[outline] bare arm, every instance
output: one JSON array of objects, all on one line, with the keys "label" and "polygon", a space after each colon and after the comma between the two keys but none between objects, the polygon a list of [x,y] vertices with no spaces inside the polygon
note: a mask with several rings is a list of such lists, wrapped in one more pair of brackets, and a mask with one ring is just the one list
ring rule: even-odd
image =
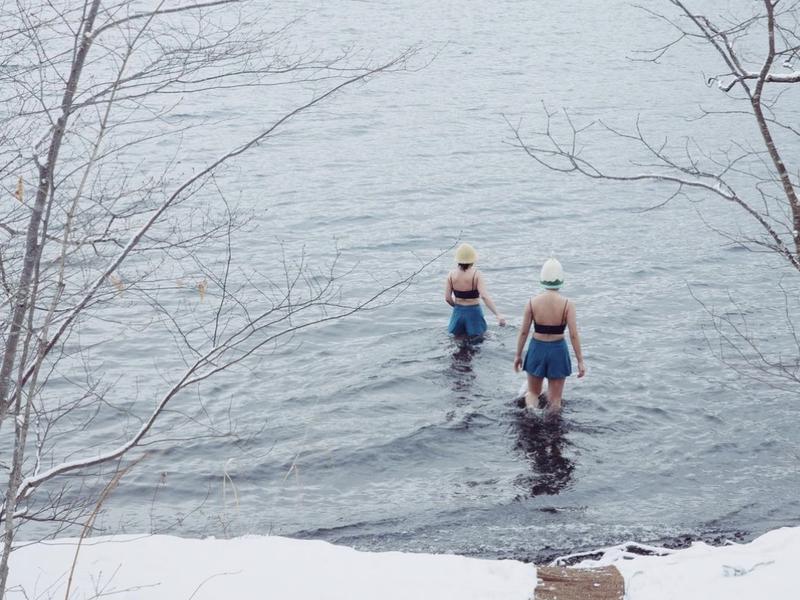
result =
[{"label": "bare arm", "polygon": [[567,317],[567,323],[569,330],[570,341],[578,363],[578,376],[579,378],[584,376],[586,370],[583,358],[579,333],[578,331],[576,319],[576,310],[574,305],[571,301],[568,306]]},{"label": "bare arm", "polygon": [[488,293],[482,273],[477,274],[477,288],[481,297],[486,305],[496,317],[500,326],[505,326],[506,321],[502,314],[499,313],[491,297]]},{"label": "bare arm", "polygon": [[525,306],[522,322],[517,341],[516,356],[515,354],[514,367],[515,371],[519,371],[522,365],[522,352],[524,345],[529,333],[532,320],[532,313],[529,301]]},{"label": "bare arm", "polygon": [[451,279],[449,275],[446,279],[445,292],[445,301],[451,306],[455,305],[453,298],[453,289]]}]

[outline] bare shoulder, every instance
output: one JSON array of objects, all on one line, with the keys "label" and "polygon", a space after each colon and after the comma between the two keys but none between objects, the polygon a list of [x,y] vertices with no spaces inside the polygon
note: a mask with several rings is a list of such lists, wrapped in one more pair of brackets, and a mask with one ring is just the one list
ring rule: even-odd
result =
[{"label": "bare shoulder", "polygon": [[567,314],[569,315],[573,315],[574,316],[576,312],[576,308],[575,304],[573,300],[565,297]]}]

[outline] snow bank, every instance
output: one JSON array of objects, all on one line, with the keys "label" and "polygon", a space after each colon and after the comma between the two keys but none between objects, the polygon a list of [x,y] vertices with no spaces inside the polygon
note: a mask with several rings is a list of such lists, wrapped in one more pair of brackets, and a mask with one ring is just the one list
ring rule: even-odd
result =
[{"label": "snow bank", "polygon": [[[278,537],[252,536],[228,540],[206,539],[185,539],[169,536],[114,536],[85,540],[80,550],[70,598],[82,600],[108,594],[119,600],[246,600],[250,599],[301,600],[468,600],[472,599],[525,600],[532,598],[536,582],[536,568],[522,562],[482,560],[450,555],[413,554],[396,552],[366,553],[320,541],[304,541]],[[12,553],[9,599],[64,597],[69,570],[75,555],[76,539],[64,539],[51,542],[33,544]]]},{"label": "snow bank", "polygon": [[584,561],[578,566],[587,567],[614,564],[625,578],[626,600],[766,600],[797,600],[800,596],[797,586],[798,567],[800,567],[800,528],[782,528],[765,534],[748,544],[735,544],[715,548],[704,543],[696,543],[684,550],[671,551],[665,556],[636,556],[624,551],[624,546],[606,551],[604,557],[597,561]]},{"label": "snow bank", "polygon": [[[108,595],[123,600],[243,600],[267,598],[281,600],[530,600],[536,585],[536,568],[522,562],[472,559],[458,556],[399,553],[365,553],[319,541],[304,541],[285,538],[254,536],[230,540],[186,539],[169,536],[115,536],[86,540],[80,551],[70,598],[80,600]],[[700,542],[685,550],[668,551],[666,556],[639,556],[626,551],[624,546],[607,550],[601,560],[581,562],[580,567],[615,565],[625,578],[626,600],[795,600],[799,597],[796,582],[800,552],[800,528],[783,528],[766,534],[748,544],[713,547]],[[67,539],[25,546],[12,555],[9,599],[63,597],[69,570],[75,555],[76,539]]]}]

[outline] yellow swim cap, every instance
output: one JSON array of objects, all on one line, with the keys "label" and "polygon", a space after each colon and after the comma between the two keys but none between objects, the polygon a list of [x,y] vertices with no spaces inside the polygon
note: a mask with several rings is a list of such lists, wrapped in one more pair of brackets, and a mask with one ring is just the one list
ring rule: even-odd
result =
[{"label": "yellow swim cap", "polygon": [[472,264],[476,262],[477,258],[477,254],[474,248],[469,244],[463,243],[456,249],[455,256],[456,262],[460,264]]}]

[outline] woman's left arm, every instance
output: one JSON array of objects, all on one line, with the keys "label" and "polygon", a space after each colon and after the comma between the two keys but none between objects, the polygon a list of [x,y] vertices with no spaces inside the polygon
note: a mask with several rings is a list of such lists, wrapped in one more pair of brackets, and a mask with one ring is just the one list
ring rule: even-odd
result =
[{"label": "woman's left arm", "polygon": [[488,294],[482,273],[478,273],[477,278],[477,288],[481,297],[486,305],[496,317],[499,325],[504,327],[506,324],[506,320],[503,315],[499,313],[490,295]]},{"label": "woman's left arm", "polygon": [[585,375],[586,369],[583,357],[579,333],[578,332],[576,317],[576,310],[574,305],[571,301],[568,306],[567,317],[567,324],[569,331],[570,340],[578,363],[578,377],[580,378]]}]

